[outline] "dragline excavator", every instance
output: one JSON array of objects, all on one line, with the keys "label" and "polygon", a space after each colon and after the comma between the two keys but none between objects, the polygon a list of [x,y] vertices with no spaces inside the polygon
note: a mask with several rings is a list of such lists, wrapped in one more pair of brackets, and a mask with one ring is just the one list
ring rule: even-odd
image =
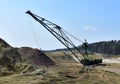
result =
[{"label": "dragline excavator", "polygon": [[[93,60],[89,59],[89,56],[86,50],[85,49],[86,53],[84,53],[77,47],[76,47],[69,37],[68,37],[66,33],[69,33],[67,32],[66,32],[58,25],[43,18],[37,15],[32,13],[32,12],[28,10],[26,13],[33,17],[37,22],[38,22],[46,29],[55,37],[70,51],[78,61],[84,65],[92,65],[102,63],[102,59],[91,59]],[[87,46],[87,43],[86,42],[82,43],[86,46]],[[82,58],[78,55],[81,54]],[[76,53],[77,50],[77,53],[80,53],[78,54],[76,54]]]}]

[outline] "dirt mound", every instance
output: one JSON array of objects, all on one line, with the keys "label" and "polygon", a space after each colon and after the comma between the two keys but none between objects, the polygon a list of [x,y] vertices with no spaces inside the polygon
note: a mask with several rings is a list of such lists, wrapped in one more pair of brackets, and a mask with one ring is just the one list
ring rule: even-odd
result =
[{"label": "dirt mound", "polygon": [[43,66],[50,66],[54,65],[54,62],[47,56],[41,51],[37,49],[33,49],[29,47],[23,47],[19,49],[18,50],[18,51],[22,57],[23,56],[26,60],[26,61],[34,65]]},{"label": "dirt mound", "polygon": [[17,63],[22,62],[22,59],[20,55],[15,49],[11,48],[3,48],[5,49],[0,49],[0,65],[5,66],[12,66],[16,64]]},{"label": "dirt mound", "polygon": [[47,56],[43,53],[37,49],[28,48],[28,47],[19,48],[15,48],[11,46],[6,42],[2,39],[0,37],[0,76],[3,76],[15,73],[17,72],[17,73],[19,72],[26,73],[34,70],[35,68],[36,67],[32,65],[36,65],[41,66],[39,65],[49,66],[54,65],[54,62]]},{"label": "dirt mound", "polygon": [[5,66],[9,67],[7,66],[11,67],[15,65],[17,63],[22,62],[22,59],[19,53],[12,47],[6,42],[2,39],[0,37],[0,64],[1,66]]},{"label": "dirt mound", "polygon": [[[25,66],[24,68],[23,62],[24,64],[24,60],[23,59],[16,49],[12,47],[6,42],[2,39],[0,37],[0,76],[4,76],[12,74],[19,71],[20,72],[26,68]],[[26,64],[26,66],[29,66],[29,64]]]},{"label": "dirt mound", "polygon": [[58,52],[45,52],[46,55],[50,57],[57,63],[60,62],[58,63],[67,62],[75,62],[77,61],[73,59],[70,55],[65,53],[65,52],[60,51]]},{"label": "dirt mound", "polygon": [[2,39],[0,37],[0,48],[4,48],[11,47],[9,44]]}]

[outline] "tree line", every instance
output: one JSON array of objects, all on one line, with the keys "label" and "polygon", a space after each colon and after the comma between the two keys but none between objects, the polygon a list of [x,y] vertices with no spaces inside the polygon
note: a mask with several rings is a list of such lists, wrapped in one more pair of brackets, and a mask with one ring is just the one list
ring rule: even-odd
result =
[{"label": "tree line", "polygon": [[[90,53],[101,53],[101,54],[109,54],[109,55],[120,55],[120,40],[117,41],[117,40],[111,40],[111,41],[101,41],[101,42],[90,43],[90,44],[88,44],[88,49],[87,50],[88,50],[88,52],[90,52]],[[63,49],[50,50],[49,52],[60,52],[60,51],[65,51],[65,52],[69,51],[67,48],[63,48]],[[78,48],[83,52],[85,51],[85,49],[83,45],[78,46]],[[71,49],[74,49],[74,48],[71,48]],[[45,51],[44,51],[45,52]],[[48,51],[47,52],[48,52]]]},{"label": "tree line", "polygon": [[120,40],[116,41],[118,40],[113,40],[111,41],[105,41],[99,42],[88,44],[88,50],[91,52],[93,52],[105,54],[118,55],[120,55]]}]

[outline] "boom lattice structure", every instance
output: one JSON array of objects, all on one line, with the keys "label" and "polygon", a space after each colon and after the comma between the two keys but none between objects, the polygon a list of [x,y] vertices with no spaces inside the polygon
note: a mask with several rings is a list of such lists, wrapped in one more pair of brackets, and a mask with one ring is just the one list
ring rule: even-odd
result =
[{"label": "boom lattice structure", "polygon": [[[84,53],[79,50],[81,49],[78,49],[67,35],[65,31],[59,26],[58,25],[43,18],[37,15],[32,13],[33,12],[27,11],[26,13],[33,17],[37,22],[38,22],[46,29],[55,37],[68,49],[71,51],[71,52],[79,62],[85,65],[88,64],[86,65],[90,64],[85,61],[89,61],[88,58],[88,56],[84,54]],[[78,56],[79,55],[74,52],[76,51],[82,55],[82,59]],[[72,49],[73,48],[75,49]]]}]

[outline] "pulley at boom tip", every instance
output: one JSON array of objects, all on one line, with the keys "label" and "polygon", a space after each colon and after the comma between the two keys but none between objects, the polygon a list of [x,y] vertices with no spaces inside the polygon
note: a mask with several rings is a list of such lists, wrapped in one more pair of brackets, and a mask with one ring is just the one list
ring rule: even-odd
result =
[{"label": "pulley at boom tip", "polygon": [[29,9],[28,11],[25,12],[26,14],[31,13]]}]

